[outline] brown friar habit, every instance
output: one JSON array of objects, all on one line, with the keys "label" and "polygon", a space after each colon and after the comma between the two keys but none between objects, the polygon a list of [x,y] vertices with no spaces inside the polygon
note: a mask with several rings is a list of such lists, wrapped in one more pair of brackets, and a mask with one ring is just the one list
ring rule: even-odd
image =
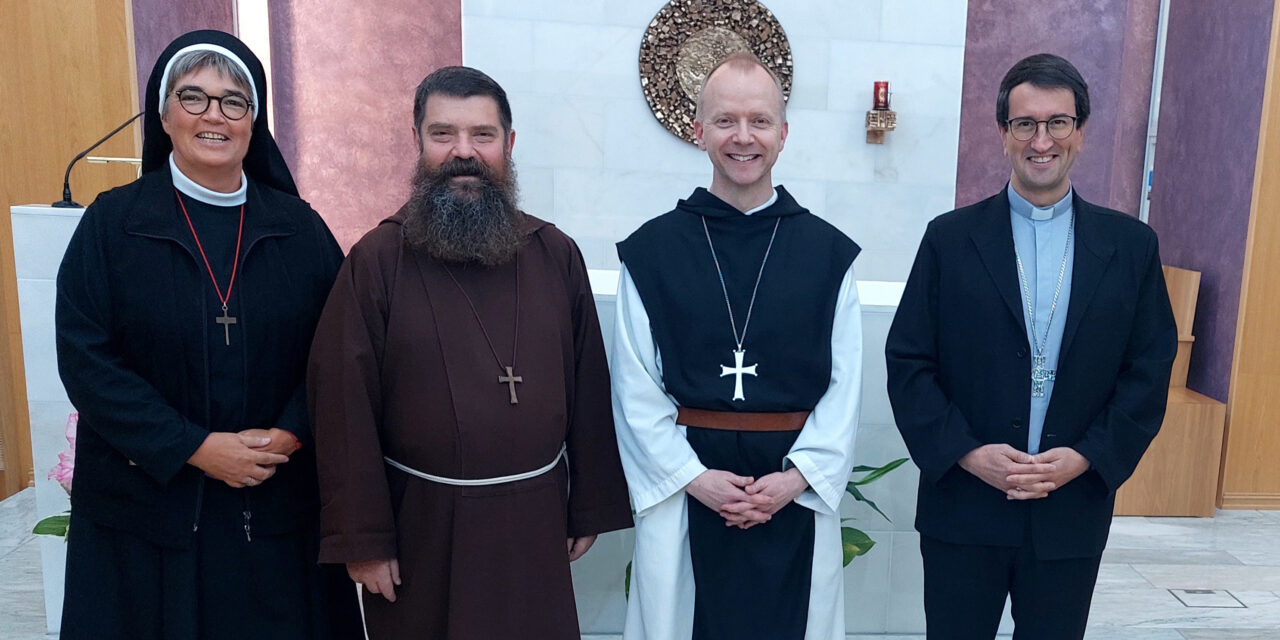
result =
[{"label": "brown friar habit", "polygon": [[[629,503],[613,430],[606,359],[586,268],[574,241],[548,223],[526,215],[523,225],[529,232],[515,259],[496,268],[441,264],[404,243],[403,210],[376,227],[352,248],[326,305],[313,343],[308,386],[315,427],[322,502],[322,562],[339,563],[398,558],[402,581],[395,604],[363,591],[370,638],[494,639],[499,638],[578,639],[579,635],[565,540],[632,526]],[[567,459],[540,477],[490,486],[460,487],[419,479],[384,463],[384,456],[427,474],[458,479],[495,478],[539,469],[554,459],[563,444]],[[519,281],[518,349],[515,364],[517,404],[511,404],[508,385],[462,289],[466,291],[504,366],[512,364],[517,264]]]}]

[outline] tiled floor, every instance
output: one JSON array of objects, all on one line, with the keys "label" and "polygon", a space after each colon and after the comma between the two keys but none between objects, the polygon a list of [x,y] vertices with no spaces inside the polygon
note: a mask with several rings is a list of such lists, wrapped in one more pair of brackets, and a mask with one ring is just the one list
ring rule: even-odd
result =
[{"label": "tiled floor", "polygon": [[[1280,640],[1280,512],[1244,511],[1220,511],[1215,518],[1116,518],[1094,598],[1087,640]],[[46,640],[38,544],[30,529],[35,519],[34,490],[28,490],[0,503],[0,634],[7,640]],[[849,640],[923,640],[923,636],[850,636]],[[608,636],[588,636],[592,640],[614,640]]]}]

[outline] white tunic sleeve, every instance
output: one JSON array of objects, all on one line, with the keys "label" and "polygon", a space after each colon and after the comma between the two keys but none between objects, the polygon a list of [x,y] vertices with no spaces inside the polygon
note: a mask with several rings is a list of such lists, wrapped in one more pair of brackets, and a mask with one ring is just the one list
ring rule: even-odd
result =
[{"label": "white tunic sleeve", "polygon": [[784,461],[784,468],[796,467],[811,486],[795,500],[801,506],[829,515],[837,515],[851,470],[859,416],[862,372],[862,338],[860,305],[853,269],[851,265],[844,278],[837,299],[831,339],[832,367],[829,387],[808,418],[801,432]]},{"label": "white tunic sleeve", "polygon": [[617,292],[617,305],[610,367],[613,408],[620,454],[633,505],[638,515],[684,489],[687,484],[707,469],[700,461],[686,439],[685,428],[676,424],[677,404],[664,390],[661,373],[661,359],[651,333],[649,317],[624,263],[622,264]]}]

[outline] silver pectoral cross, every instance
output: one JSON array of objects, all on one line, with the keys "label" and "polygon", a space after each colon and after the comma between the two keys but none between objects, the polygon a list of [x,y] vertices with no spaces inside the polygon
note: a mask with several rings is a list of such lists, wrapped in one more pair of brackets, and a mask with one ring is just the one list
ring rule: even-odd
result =
[{"label": "silver pectoral cross", "polygon": [[222,315],[215,318],[216,323],[223,325],[224,329],[225,345],[230,346],[229,336],[230,326],[237,323],[236,317],[229,315],[226,305],[222,307]]},{"label": "silver pectoral cross", "polygon": [[734,401],[741,401],[745,400],[743,388],[743,374],[757,376],[756,369],[758,364],[754,364],[744,367],[743,364],[746,350],[738,349],[734,351],[735,366],[731,367],[724,365],[720,365],[722,370],[720,377],[735,375],[735,382]]},{"label": "silver pectoral cross", "polygon": [[1033,367],[1031,375],[1032,385],[1032,396],[1039,398],[1045,396],[1045,382],[1056,380],[1056,370],[1045,369],[1046,357],[1041,355],[1037,355],[1032,358]]}]

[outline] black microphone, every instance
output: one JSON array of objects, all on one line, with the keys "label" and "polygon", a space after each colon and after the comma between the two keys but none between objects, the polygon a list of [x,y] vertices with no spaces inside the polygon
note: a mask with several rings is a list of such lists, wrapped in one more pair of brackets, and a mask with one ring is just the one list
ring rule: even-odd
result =
[{"label": "black microphone", "polygon": [[69,181],[70,173],[74,164],[102,144],[140,117],[142,116],[144,112],[140,112],[133,116],[88,148],[74,157],[67,167],[64,178],[63,193],[62,200],[58,202],[54,202],[51,206],[57,208],[81,208],[81,205],[73,201]]}]

